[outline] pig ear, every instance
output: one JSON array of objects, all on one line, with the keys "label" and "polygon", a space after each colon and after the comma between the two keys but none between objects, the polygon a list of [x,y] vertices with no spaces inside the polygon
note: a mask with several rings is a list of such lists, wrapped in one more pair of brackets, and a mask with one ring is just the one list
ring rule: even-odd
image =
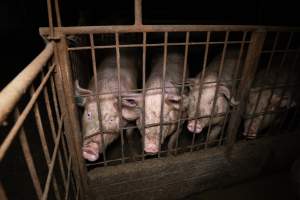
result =
[{"label": "pig ear", "polygon": [[229,100],[230,105],[235,106],[239,104],[238,100],[237,102],[232,96],[231,98],[230,90],[228,89],[229,88],[223,85],[220,85],[219,88],[219,93],[223,94],[227,99],[228,100]]},{"label": "pig ear", "polygon": [[181,96],[174,94],[166,94],[165,99],[166,103],[170,105],[177,110],[181,109],[180,108],[181,98]]},{"label": "pig ear", "polygon": [[127,120],[131,120],[129,121],[135,120],[140,117],[140,112],[139,108],[141,97],[140,95],[136,95],[134,96],[130,96],[122,97],[122,116]]},{"label": "pig ear", "polygon": [[85,95],[92,95],[92,91],[90,90],[85,89],[80,87],[78,80],[76,80],[75,83],[75,92],[76,98],[75,96],[75,101],[78,106],[84,106],[86,102],[88,97],[86,96],[82,96]]}]

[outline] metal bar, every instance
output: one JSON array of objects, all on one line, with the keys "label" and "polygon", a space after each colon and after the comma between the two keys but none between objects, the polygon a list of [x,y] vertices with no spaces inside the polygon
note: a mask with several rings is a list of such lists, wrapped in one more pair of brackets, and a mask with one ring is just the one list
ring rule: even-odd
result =
[{"label": "metal bar", "polygon": [[[96,59],[94,45],[94,39],[93,34],[89,34],[90,42],[91,46],[92,60],[92,64],[94,80],[95,90],[96,93],[99,93],[98,86],[98,81],[97,70]],[[100,97],[98,96],[97,95],[96,99],[98,115],[99,127],[100,132],[101,136],[101,144],[103,157],[104,163],[106,160],[106,154],[105,143],[103,134],[102,117],[100,105]]]},{"label": "metal bar", "polygon": [[53,77],[52,75],[50,78],[51,90],[53,99],[53,103],[54,105],[55,111],[57,122],[57,124],[59,124],[60,114],[58,104],[56,91],[54,82]]},{"label": "metal bar", "polygon": [[[45,136],[45,133],[43,127],[40,113],[37,101],[34,105],[34,112],[35,120],[37,127],[38,132],[42,146],[43,153],[49,169],[50,161],[50,155],[47,143]],[[56,179],[57,178],[53,177],[53,186],[56,199],[61,199],[59,193],[59,191]],[[30,88],[30,95],[33,96],[34,92],[34,88],[33,84]]]},{"label": "metal bar", "polygon": [[27,89],[31,84],[37,75],[41,70],[49,59],[53,53],[53,44],[51,41],[40,54],[28,65],[1,91],[0,96],[0,124],[4,123],[3,122],[16,105],[19,100]]},{"label": "metal bar", "polygon": [[142,84],[142,92],[143,96],[142,105],[142,140],[142,158],[144,161],[145,153],[144,155],[145,139],[145,105],[146,87],[146,49],[147,33],[145,32],[143,32],[143,46],[142,69],[142,74],[143,72],[142,79],[143,83]]},{"label": "metal bar", "polygon": [[135,26],[143,25],[142,24],[142,0],[135,0]]},{"label": "metal bar", "polygon": [[159,150],[158,157],[160,157],[161,145],[162,132],[163,128],[163,124],[164,118],[163,120],[164,113],[163,115],[164,111],[165,93],[165,82],[166,74],[167,56],[167,46],[168,36],[168,32],[165,32],[164,35],[164,40],[165,46],[164,44],[164,49],[163,54],[164,52],[163,63],[163,72],[161,82],[162,95],[161,99],[161,103],[160,124],[159,141]]},{"label": "metal bar", "polygon": [[54,1],[55,7],[55,12],[56,16],[57,26],[60,27],[62,26],[61,21],[60,10],[58,0],[56,0]]},{"label": "metal bar", "polygon": [[[211,33],[210,30],[207,34],[206,41],[207,43],[205,47],[205,52],[203,64],[203,68],[201,74],[202,75],[198,78],[200,79],[199,82],[200,82],[199,87],[199,93],[196,105],[197,105],[196,108],[195,116],[193,117],[198,117],[199,109],[199,104],[201,99],[203,83],[204,78],[206,70],[207,63],[208,51],[209,46],[208,42],[210,41],[210,37]],[[195,142],[195,136],[196,124],[195,122],[193,136],[192,140],[192,144],[191,145],[193,146]],[[192,152],[193,150],[191,147],[190,151]]]},{"label": "metal bar", "polygon": [[48,19],[50,32],[50,36],[53,37],[54,35],[53,20],[52,13],[52,9],[51,0],[47,0],[47,5]]},{"label": "metal bar", "polygon": [[54,150],[52,155],[48,173],[44,189],[43,194],[41,199],[44,200],[46,200],[48,198],[48,194],[50,187],[51,180],[54,175],[53,174],[56,158],[58,154],[59,145],[61,140],[62,132],[62,127],[63,123],[62,122],[63,118],[63,114],[61,118],[61,123],[59,125],[58,133],[55,140],[55,145]]},{"label": "metal bar", "polygon": [[[236,89],[239,72],[239,69],[242,62],[242,58],[244,51],[244,47],[245,43],[243,42],[241,44],[240,51],[237,63],[234,70],[233,81],[232,79],[231,93],[233,97],[236,97]],[[230,111],[230,109],[228,109],[226,113],[224,122],[223,123],[220,136],[219,143],[218,145],[220,146],[222,143],[225,130],[225,126],[228,120],[229,115]],[[243,40],[244,42],[246,40],[247,32],[244,32],[243,35]]]},{"label": "metal bar", "polygon": [[[267,66],[266,70],[264,74],[264,77],[265,79],[268,78],[270,67],[271,69],[271,64],[273,59],[274,53],[278,43],[279,36],[279,32],[276,33],[276,34],[272,48],[272,50]],[[262,93],[263,90],[261,89],[259,92],[258,96],[256,100],[256,101],[252,115],[256,114],[257,110],[260,100]],[[249,132],[249,130],[253,123],[253,118],[251,118],[251,120],[249,124],[247,132]],[[271,94],[269,98],[268,99],[268,103],[270,103],[270,100],[273,95],[273,92],[271,92]],[[260,126],[260,125],[261,124],[257,125]],[[268,106],[267,107],[268,109]]]},{"label": "metal bar", "polygon": [[[47,113],[50,124],[51,133],[53,141],[55,140],[56,133],[55,130],[54,121],[53,117],[50,103],[49,99],[48,90],[46,86],[43,91],[44,91],[44,97]],[[63,162],[61,152],[61,150],[59,150],[59,154],[58,154],[60,170],[62,174],[62,178],[65,186],[66,180],[65,171],[63,166]],[[44,75],[42,72],[42,77],[44,77]]]},{"label": "metal bar", "polygon": [[67,167],[68,166],[67,170],[68,168],[67,179],[67,185],[65,185],[65,190],[66,188],[65,193],[65,198],[63,199],[68,200],[70,185],[70,180],[71,182],[70,178],[72,167],[71,169],[72,160],[70,155],[69,159]]},{"label": "metal bar", "polygon": [[[120,58],[119,41],[119,34],[117,33],[115,33],[116,49],[116,57],[117,69],[118,87],[118,107],[119,113],[118,111],[119,119],[119,129],[121,126],[121,122],[122,116],[121,112],[122,108],[121,99],[121,74]],[[120,130],[121,140],[121,149],[122,163],[124,163],[124,139],[123,130]]]},{"label": "metal bar", "polygon": [[[143,44],[121,44],[120,43],[119,48],[130,48],[143,47]],[[82,46],[80,47],[69,47],[68,49],[69,51],[73,51],[88,50],[92,48],[89,46]],[[112,49],[117,47],[114,45],[103,45],[101,46],[94,46],[95,49]],[[164,45],[164,43],[157,43],[153,44],[150,43],[146,44],[146,47],[163,47]],[[176,43],[167,43],[167,46],[185,46],[186,44],[185,42],[180,42]],[[190,42],[188,43],[186,43],[190,46],[197,45],[204,45],[207,43],[205,42]],[[226,43],[231,44],[239,44],[243,42],[244,41],[229,41]],[[218,44],[222,44],[225,42],[210,41],[212,42],[208,42],[208,44],[214,44],[214,45]],[[250,41],[245,41],[245,43],[250,43]]]},{"label": "metal bar", "polygon": [[5,189],[3,187],[2,182],[0,182],[0,199],[3,200],[7,200],[8,199],[6,193],[5,194]]},{"label": "metal bar", "polygon": [[220,78],[221,80],[223,70],[225,57],[227,48],[227,43],[229,36],[229,32],[226,32],[224,44],[223,48],[222,53],[220,64],[220,66],[218,70],[218,75],[217,79],[215,95],[214,94],[213,104],[210,117],[209,122],[208,130],[205,144],[205,148],[207,148],[210,134],[212,125],[212,120],[215,114],[215,108],[216,104],[217,96],[219,90],[220,82]]},{"label": "metal bar", "polygon": [[[123,25],[119,26],[86,26],[64,27],[56,27],[53,31],[58,32],[65,34],[88,34],[92,33],[94,34],[103,33],[130,32],[184,32],[191,31],[189,32],[196,31],[209,31],[213,32],[218,31],[247,31],[251,32],[256,31],[279,31],[283,32],[290,31],[300,31],[300,27],[292,27],[260,26],[238,25],[229,25],[231,26],[225,25],[143,25],[139,26],[131,25]],[[50,31],[48,27],[43,27],[39,29],[41,35],[48,35]]]},{"label": "metal bar", "polygon": [[30,100],[21,114],[16,121],[13,127],[7,135],[0,147],[0,160],[1,162],[11,144],[18,133],[18,132],[25,120],[30,111],[34,105],[41,91],[45,85],[48,79],[54,68],[54,66],[52,66],[47,73],[45,77],[35,92],[32,96]]},{"label": "metal bar", "polygon": [[[181,97],[181,101],[179,111],[179,115],[180,117],[178,125],[177,123],[177,128],[176,132],[178,132],[180,129],[182,121],[181,123],[180,119],[182,119],[183,112],[184,94],[185,81],[186,77],[187,69],[187,62],[188,56],[189,44],[188,46],[190,36],[190,32],[186,32],[186,37],[185,44],[186,42],[185,49],[184,60],[183,71],[182,82],[180,94]],[[176,137],[175,150],[175,154],[177,154],[177,152],[179,136],[180,132]]]},{"label": "metal bar", "polygon": [[[36,194],[39,200],[42,196],[42,190],[40,181],[33,159],[28,142],[25,132],[24,128],[22,127],[21,126],[19,137],[20,142],[22,150],[28,169]],[[20,116],[18,108],[16,108],[15,113],[15,117],[17,120]]]},{"label": "metal bar", "polygon": [[239,86],[237,94],[237,99],[240,101],[239,106],[233,109],[233,112],[231,116],[227,130],[228,134],[227,146],[225,151],[226,155],[230,157],[236,137],[238,131],[236,127],[239,125],[242,119],[242,115],[244,112],[250,88],[251,88],[252,82],[254,78],[258,63],[259,57],[260,57],[260,53],[263,47],[264,41],[266,36],[266,32],[262,31],[256,31],[258,32],[253,32],[251,38],[251,42],[249,46],[247,56],[245,62],[244,69],[242,75],[242,79]]}]

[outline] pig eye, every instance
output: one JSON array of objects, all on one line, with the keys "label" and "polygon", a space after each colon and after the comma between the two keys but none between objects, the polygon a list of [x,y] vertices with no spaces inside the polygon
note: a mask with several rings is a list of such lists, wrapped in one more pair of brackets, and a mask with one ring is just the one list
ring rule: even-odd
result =
[{"label": "pig eye", "polygon": [[88,120],[91,120],[92,118],[92,112],[87,112],[87,116]]}]

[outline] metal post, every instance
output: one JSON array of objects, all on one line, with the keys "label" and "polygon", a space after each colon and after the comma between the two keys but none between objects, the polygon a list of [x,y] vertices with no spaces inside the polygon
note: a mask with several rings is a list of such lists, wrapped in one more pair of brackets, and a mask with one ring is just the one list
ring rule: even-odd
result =
[{"label": "metal post", "polygon": [[138,26],[142,25],[142,0],[135,0],[135,26]]}]

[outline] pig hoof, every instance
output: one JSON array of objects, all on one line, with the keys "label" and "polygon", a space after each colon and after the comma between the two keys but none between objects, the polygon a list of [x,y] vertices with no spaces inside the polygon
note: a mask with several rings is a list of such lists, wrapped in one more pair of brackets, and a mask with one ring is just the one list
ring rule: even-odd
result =
[{"label": "pig hoof", "polygon": [[83,150],[83,155],[84,159],[85,159],[92,162],[95,161],[99,158],[99,152],[95,149],[89,147],[85,147],[81,150]]}]

